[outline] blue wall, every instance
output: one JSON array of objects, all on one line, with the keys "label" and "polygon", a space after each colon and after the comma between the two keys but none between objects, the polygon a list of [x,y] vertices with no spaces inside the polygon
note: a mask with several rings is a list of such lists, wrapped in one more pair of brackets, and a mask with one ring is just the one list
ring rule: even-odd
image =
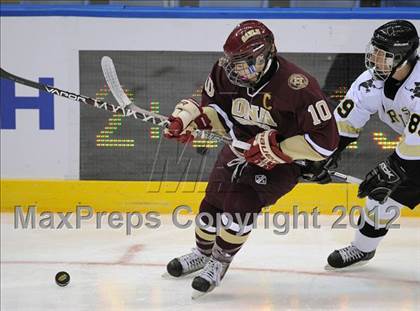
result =
[{"label": "blue wall", "polygon": [[183,18],[246,19],[420,19],[420,8],[407,7],[401,8],[288,8],[183,8],[141,7],[110,5],[68,5],[64,6],[42,5],[3,5],[1,7],[1,16],[73,16],[96,17],[153,18]]}]

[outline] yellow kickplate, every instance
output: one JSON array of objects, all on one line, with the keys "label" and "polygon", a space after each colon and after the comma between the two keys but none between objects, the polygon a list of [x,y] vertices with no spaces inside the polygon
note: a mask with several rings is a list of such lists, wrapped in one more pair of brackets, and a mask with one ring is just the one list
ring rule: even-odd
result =
[{"label": "yellow kickplate", "polygon": [[[74,181],[52,180],[26,180],[4,179],[0,181],[1,189],[1,212],[13,212],[16,206],[24,208],[35,206],[37,212],[49,211],[54,212],[62,212],[75,211],[78,206],[89,206],[97,212],[144,212],[153,211],[163,214],[171,213],[179,206],[183,205],[191,208],[193,213],[197,213],[201,201],[205,194],[206,182],[158,182],[136,181]],[[310,212],[317,208],[320,215],[331,215],[335,206],[343,206],[349,209],[354,206],[363,206],[365,201],[357,198],[357,185],[332,183],[325,185],[302,183],[269,208],[270,212],[291,212],[295,211]],[[420,209],[411,210],[407,208],[402,211],[402,216],[415,216],[420,217]]]}]

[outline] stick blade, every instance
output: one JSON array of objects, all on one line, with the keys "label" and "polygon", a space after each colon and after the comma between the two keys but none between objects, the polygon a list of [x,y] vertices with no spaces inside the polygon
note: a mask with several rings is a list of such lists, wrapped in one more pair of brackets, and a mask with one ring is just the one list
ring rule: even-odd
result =
[{"label": "stick blade", "polygon": [[108,86],[111,92],[118,103],[123,108],[131,104],[131,102],[123,90],[117,76],[116,70],[112,60],[109,56],[103,56],[101,60],[101,65],[104,76]]}]

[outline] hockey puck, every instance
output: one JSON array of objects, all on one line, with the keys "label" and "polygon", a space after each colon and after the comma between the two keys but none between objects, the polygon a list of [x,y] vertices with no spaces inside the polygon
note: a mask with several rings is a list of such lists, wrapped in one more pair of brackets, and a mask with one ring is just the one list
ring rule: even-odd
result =
[{"label": "hockey puck", "polygon": [[57,273],[55,277],[55,281],[57,285],[63,287],[68,285],[70,281],[70,276],[67,272],[63,271],[61,271]]}]

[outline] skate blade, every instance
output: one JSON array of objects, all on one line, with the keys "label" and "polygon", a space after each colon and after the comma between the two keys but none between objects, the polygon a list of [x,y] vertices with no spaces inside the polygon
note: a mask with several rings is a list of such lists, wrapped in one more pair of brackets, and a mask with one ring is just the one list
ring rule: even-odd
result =
[{"label": "skate blade", "polygon": [[193,272],[188,274],[184,274],[178,277],[170,275],[168,272],[164,272],[161,276],[162,278],[167,279],[189,279],[196,276],[200,271],[195,271]]},{"label": "skate blade", "polygon": [[186,275],[182,275],[177,277],[177,276],[170,275],[168,272],[164,272],[161,276],[162,278],[167,279],[181,279],[186,277],[187,276],[188,276],[188,274]]},{"label": "skate blade", "polygon": [[169,279],[176,278],[172,276],[167,272],[165,272],[160,276],[165,279]]},{"label": "skate blade", "polygon": [[193,300],[197,300],[207,294],[209,293],[207,292],[201,292],[193,289],[192,295],[191,298]]},{"label": "skate blade", "polygon": [[342,268],[335,268],[329,265],[330,264],[325,265],[324,269],[327,271],[349,271],[356,270],[356,269],[365,265],[370,261],[368,260],[366,261],[362,261],[346,267]]}]

